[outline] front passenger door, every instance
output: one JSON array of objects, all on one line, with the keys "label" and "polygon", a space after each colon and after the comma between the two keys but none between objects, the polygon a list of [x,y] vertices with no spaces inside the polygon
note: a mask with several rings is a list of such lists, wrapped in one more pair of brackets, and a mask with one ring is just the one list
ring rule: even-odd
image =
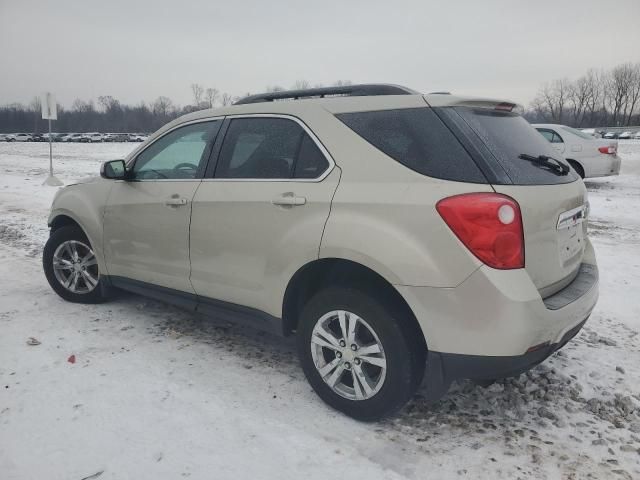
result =
[{"label": "front passenger door", "polygon": [[139,154],[129,168],[131,178],[125,181],[116,181],[112,189],[106,206],[104,220],[104,244],[107,270],[110,276],[131,279],[189,293],[194,293],[189,280],[190,271],[189,252],[189,226],[191,214],[191,202],[203,175],[213,142],[223,120],[214,120],[189,124],[172,130],[152,143]]}]

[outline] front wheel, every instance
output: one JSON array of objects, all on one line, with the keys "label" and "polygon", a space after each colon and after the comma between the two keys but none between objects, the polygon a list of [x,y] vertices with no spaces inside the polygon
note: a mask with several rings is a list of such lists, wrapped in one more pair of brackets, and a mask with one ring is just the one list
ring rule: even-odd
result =
[{"label": "front wheel", "polygon": [[316,294],[303,309],[298,330],[298,352],[305,375],[317,394],[330,406],[358,420],[373,421],[396,412],[410,399],[421,382],[424,372],[426,351],[408,322],[413,319],[404,318],[393,309],[367,294],[351,288],[330,287]]},{"label": "front wheel", "polygon": [[43,266],[46,277],[51,287],[59,296],[68,301],[78,303],[98,303],[106,300],[106,289],[101,278],[96,257],[88,239],[82,230],[76,226],[65,226],[53,232],[45,245],[43,253]]}]

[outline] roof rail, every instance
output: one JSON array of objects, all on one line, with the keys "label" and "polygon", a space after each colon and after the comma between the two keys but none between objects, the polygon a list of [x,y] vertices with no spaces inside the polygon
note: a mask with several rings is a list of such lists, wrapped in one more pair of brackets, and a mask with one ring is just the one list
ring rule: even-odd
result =
[{"label": "roof rail", "polygon": [[328,96],[368,96],[391,95],[404,95],[419,94],[419,92],[413,90],[402,86],[390,84],[360,84],[355,85],[328,87],[282,91],[258,94],[245,97],[236,102],[235,105],[249,104],[267,102],[271,102],[279,100],[294,100],[308,98],[324,98]]}]

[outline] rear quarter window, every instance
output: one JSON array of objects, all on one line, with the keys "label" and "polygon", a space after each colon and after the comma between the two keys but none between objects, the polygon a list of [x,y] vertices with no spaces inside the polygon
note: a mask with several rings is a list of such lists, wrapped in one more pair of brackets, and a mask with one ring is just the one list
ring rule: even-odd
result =
[{"label": "rear quarter window", "polygon": [[366,141],[393,159],[410,169],[426,176],[447,180],[475,183],[487,183],[486,178],[469,154],[449,129],[429,107],[420,108],[344,113],[335,116]]}]

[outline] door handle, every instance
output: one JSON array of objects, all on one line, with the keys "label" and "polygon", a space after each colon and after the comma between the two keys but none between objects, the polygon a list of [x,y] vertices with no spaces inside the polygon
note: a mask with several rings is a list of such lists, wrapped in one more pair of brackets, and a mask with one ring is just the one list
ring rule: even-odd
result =
[{"label": "door handle", "polygon": [[171,197],[165,201],[165,205],[170,206],[180,206],[185,205],[189,202],[186,198],[182,197]]},{"label": "door handle", "polygon": [[279,196],[272,200],[272,204],[279,206],[291,207],[294,206],[301,206],[306,204],[307,199],[301,196],[297,196],[292,192],[288,192]]}]

